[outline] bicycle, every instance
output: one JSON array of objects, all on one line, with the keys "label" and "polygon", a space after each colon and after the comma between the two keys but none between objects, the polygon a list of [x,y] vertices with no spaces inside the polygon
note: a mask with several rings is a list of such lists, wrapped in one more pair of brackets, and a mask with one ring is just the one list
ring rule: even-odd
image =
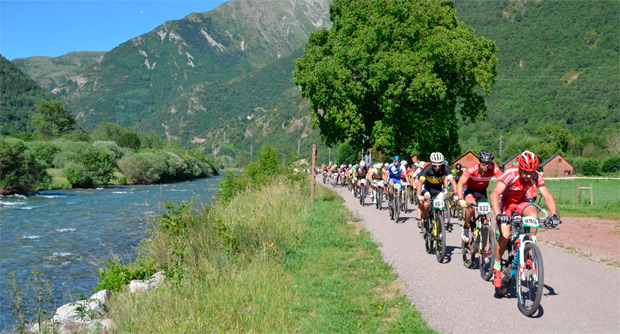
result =
[{"label": "bicycle", "polygon": [[383,190],[384,182],[381,180],[377,181],[373,181],[374,184],[376,189],[374,194],[375,204],[377,209],[379,210],[383,209],[382,208]]},{"label": "bicycle", "polygon": [[[434,252],[439,263],[442,263],[446,253],[446,246],[445,225],[444,216],[443,214],[445,202],[442,194],[439,194],[433,201],[432,207],[429,211],[429,216],[424,221],[424,235],[426,252],[430,254]],[[430,198],[426,198],[426,202],[430,202]]]},{"label": "bicycle", "polygon": [[[391,220],[395,220],[395,222],[398,222],[400,214],[400,207],[401,189],[401,185],[397,183],[396,182],[393,186],[391,185],[390,187],[393,187],[393,194],[389,200],[388,209],[390,214],[390,218]],[[388,193],[388,197],[390,197],[389,195]]]},{"label": "bicycle", "polygon": [[528,317],[534,314],[538,309],[540,305],[544,289],[544,270],[542,254],[536,243],[536,239],[534,235],[530,234],[530,228],[540,228],[540,221],[547,228],[554,228],[558,226],[551,222],[551,218],[539,221],[538,217],[526,216],[520,216],[513,212],[513,216],[510,225],[511,231],[506,250],[502,257],[502,267],[501,271],[502,279],[502,286],[498,289],[496,293],[499,297],[503,297],[507,295],[512,285],[516,282],[517,304],[521,313]]},{"label": "bicycle", "polygon": [[478,254],[480,273],[482,280],[489,281],[493,275],[493,267],[495,256],[495,234],[493,229],[489,223],[489,218],[491,215],[491,205],[487,202],[481,202],[476,205],[468,202],[468,207],[476,208],[476,215],[470,224],[470,236],[467,241],[462,241],[461,247],[462,251],[463,263],[466,268],[473,269],[475,262],[476,254]]},{"label": "bicycle", "polygon": [[364,206],[365,204],[366,190],[366,179],[360,179],[360,186],[358,187],[359,189],[357,192],[359,196],[359,199],[361,206]]},{"label": "bicycle", "polygon": [[410,192],[409,185],[407,182],[403,182],[401,183],[404,190],[401,191],[401,198],[400,200],[401,204],[401,208],[402,212],[406,213],[408,209],[408,203],[407,196],[408,198]]}]

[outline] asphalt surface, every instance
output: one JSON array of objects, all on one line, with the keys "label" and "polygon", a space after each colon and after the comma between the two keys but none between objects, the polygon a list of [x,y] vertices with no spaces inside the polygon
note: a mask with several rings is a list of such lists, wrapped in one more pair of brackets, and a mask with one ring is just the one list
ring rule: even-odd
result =
[{"label": "asphalt surface", "polygon": [[[345,188],[328,186],[344,198],[345,204],[377,243],[385,261],[393,267],[403,288],[404,295],[418,308],[429,325],[441,333],[489,333],[524,332],[547,333],[620,333],[620,268],[597,263],[540,243],[544,267],[544,293],[539,310],[531,317],[524,316],[518,309],[516,296],[513,291],[507,298],[495,299],[493,283],[482,280],[478,269],[468,269],[463,266],[460,244],[461,222],[453,219],[453,230],[447,237],[447,256],[443,263],[438,263],[434,254],[426,254],[422,234],[417,226],[416,211],[403,212],[398,223],[390,220],[388,210],[377,210],[373,204],[360,205],[358,200]],[[385,200],[383,206],[388,206]],[[550,230],[544,233],[554,233]]]}]

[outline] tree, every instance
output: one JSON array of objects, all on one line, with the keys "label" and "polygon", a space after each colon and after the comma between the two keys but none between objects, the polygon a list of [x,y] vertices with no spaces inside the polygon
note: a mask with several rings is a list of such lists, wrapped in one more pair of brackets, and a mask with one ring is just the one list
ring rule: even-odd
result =
[{"label": "tree", "polygon": [[16,193],[25,193],[34,190],[36,185],[50,180],[50,178],[46,171],[44,163],[40,161],[36,158],[35,154],[30,151],[22,140],[6,137],[0,137],[0,195],[6,195]]},{"label": "tree", "polygon": [[53,139],[58,137],[63,134],[68,132],[73,129],[77,119],[67,110],[60,100],[56,99],[51,100],[41,100],[36,106],[38,113],[32,116],[32,123],[37,132],[46,137]]},{"label": "tree", "polygon": [[552,150],[555,150],[551,154],[559,153],[564,154],[569,152],[572,150],[574,143],[574,139],[571,134],[569,130],[557,125],[545,125],[538,128],[537,132],[543,136],[545,142],[550,144]]},{"label": "tree", "polygon": [[473,121],[487,116],[484,95],[488,95],[496,74],[497,59],[495,55],[496,47],[492,41],[474,36],[474,30],[456,19],[456,14],[451,1],[422,0],[417,1],[378,0],[335,0],[329,9],[333,27],[312,32],[301,57],[297,59],[294,80],[301,88],[301,95],[310,99],[314,125],[319,127],[323,141],[330,146],[346,140],[363,143],[387,154],[415,153],[424,155],[440,149],[448,157],[459,155],[457,113],[463,118]]}]

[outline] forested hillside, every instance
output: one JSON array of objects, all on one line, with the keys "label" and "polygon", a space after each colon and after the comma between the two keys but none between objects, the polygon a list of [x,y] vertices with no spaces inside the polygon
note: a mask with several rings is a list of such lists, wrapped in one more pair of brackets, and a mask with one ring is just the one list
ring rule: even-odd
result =
[{"label": "forested hillside", "polygon": [[[299,139],[303,153],[319,138],[316,130],[310,130],[309,103],[301,99],[292,82],[293,61],[301,54],[301,49],[310,32],[330,25],[327,5],[331,1],[288,1],[233,0],[207,13],[194,13],[181,20],[166,22],[152,31],[124,43],[104,55],[84,54],[79,62],[62,63],[55,59],[18,59],[13,62],[60,97],[76,116],[83,129],[91,130],[104,120],[146,131],[155,131],[170,140],[178,139],[185,145],[198,145],[216,155],[249,156],[251,149],[269,140],[283,153],[296,150]],[[488,116],[474,124],[462,121],[459,140],[462,151],[486,147],[499,151],[501,138],[501,159],[523,149],[533,149],[544,158],[557,152],[577,158],[599,158],[620,153],[620,86],[620,42],[618,38],[620,2],[613,0],[552,0],[532,1],[510,0],[486,1],[454,0],[458,18],[476,29],[476,35],[494,40],[497,46],[499,63],[495,85],[487,102]]]},{"label": "forested hillside", "polygon": [[0,135],[4,135],[17,132],[24,132],[34,130],[30,123],[32,113],[36,110],[35,105],[41,99],[52,99],[53,95],[44,89],[32,79],[4,57],[0,54]]},{"label": "forested hillside", "polygon": [[503,138],[503,159],[528,146],[536,148],[547,156],[553,154],[545,144],[552,135],[538,129],[544,125],[562,126],[573,138],[573,142],[564,153],[595,157],[610,149],[612,154],[618,154],[618,131],[620,124],[620,41],[617,36],[620,29],[620,2],[614,0],[586,1],[561,1],[557,0],[535,1],[482,1],[454,0],[459,18],[475,28],[477,34],[494,40],[498,47],[499,66],[494,90],[488,101],[488,119],[473,125],[463,123],[461,138],[463,149],[475,148],[484,146],[499,149],[500,134]]}]

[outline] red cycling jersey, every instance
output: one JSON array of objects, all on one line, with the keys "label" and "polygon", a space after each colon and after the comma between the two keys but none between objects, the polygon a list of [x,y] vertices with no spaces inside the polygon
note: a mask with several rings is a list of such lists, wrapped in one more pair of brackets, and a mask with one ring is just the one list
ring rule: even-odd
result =
[{"label": "red cycling jersey", "polygon": [[507,185],[506,189],[502,195],[502,205],[505,207],[511,204],[516,204],[527,201],[526,194],[533,187],[537,187],[539,188],[545,186],[545,182],[542,176],[537,172],[534,173],[529,183],[524,182],[520,176],[518,167],[514,167],[506,170],[504,174],[500,177],[500,181]]},{"label": "red cycling jersey", "polygon": [[475,163],[471,165],[464,171],[463,176],[468,177],[467,183],[463,186],[467,189],[473,191],[481,191],[485,190],[488,186],[491,179],[494,175],[498,180],[502,175],[502,173],[498,166],[494,163],[490,166],[488,170],[482,174],[480,174],[481,171],[479,167],[479,163]]}]

